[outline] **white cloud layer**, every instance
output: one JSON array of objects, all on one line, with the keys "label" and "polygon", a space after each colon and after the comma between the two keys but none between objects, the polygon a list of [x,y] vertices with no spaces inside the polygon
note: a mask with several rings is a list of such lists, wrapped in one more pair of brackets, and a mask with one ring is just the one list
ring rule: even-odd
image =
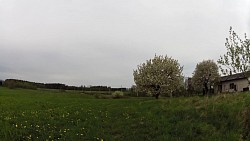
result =
[{"label": "white cloud layer", "polygon": [[167,55],[179,60],[184,67],[183,74],[190,77],[197,63],[205,59],[212,59],[217,60],[219,56],[225,53],[224,41],[228,35],[229,27],[232,26],[237,33],[243,36],[244,32],[249,34],[250,28],[250,2],[246,0],[190,0],[186,1],[180,0],[160,0],[156,1],[148,0],[106,0],[104,1],[95,0],[0,0],[0,79],[15,78],[41,82],[58,82],[70,85],[106,85],[116,87],[124,86],[129,87],[133,84],[133,70],[141,63],[151,58],[156,54],[161,55]]}]

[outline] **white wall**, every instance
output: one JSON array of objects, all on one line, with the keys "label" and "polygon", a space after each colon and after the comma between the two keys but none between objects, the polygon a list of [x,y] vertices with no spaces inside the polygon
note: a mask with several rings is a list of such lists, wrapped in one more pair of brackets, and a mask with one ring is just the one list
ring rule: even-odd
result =
[{"label": "white wall", "polygon": [[231,89],[230,88],[230,84],[233,83],[234,83],[234,86],[235,84],[238,92],[242,92],[243,90],[243,88],[249,87],[247,79],[238,79],[240,80],[235,80],[224,82],[222,82],[222,92],[232,92],[235,90]]}]

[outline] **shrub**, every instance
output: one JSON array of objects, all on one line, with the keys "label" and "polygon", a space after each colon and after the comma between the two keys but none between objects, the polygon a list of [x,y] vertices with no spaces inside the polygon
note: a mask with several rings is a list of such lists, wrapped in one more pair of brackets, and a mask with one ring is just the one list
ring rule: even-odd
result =
[{"label": "shrub", "polygon": [[119,98],[120,98],[124,97],[124,93],[120,91],[116,91],[112,93],[112,98],[116,98],[114,99]]}]

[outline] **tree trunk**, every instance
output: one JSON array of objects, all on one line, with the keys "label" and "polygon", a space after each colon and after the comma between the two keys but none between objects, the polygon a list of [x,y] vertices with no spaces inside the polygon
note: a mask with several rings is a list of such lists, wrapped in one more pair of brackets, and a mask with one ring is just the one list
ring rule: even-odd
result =
[{"label": "tree trunk", "polygon": [[159,96],[159,95],[160,94],[156,94],[155,96],[157,100]]}]

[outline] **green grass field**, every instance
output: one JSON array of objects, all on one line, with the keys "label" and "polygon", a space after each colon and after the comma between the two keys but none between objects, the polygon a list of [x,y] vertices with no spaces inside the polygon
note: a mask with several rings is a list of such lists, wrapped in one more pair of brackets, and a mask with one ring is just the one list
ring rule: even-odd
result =
[{"label": "green grass field", "polygon": [[69,91],[65,92],[46,90],[9,89],[0,87],[0,141],[14,141],[33,140],[50,141],[54,140],[77,141],[77,140],[92,141],[163,141],[167,140],[172,141],[200,141],[205,140],[212,141],[249,140],[250,124],[250,93],[220,95],[209,97],[199,97],[163,98],[156,100],[153,98],[137,98],[115,99],[95,99],[94,96],[80,94],[80,92]]}]

